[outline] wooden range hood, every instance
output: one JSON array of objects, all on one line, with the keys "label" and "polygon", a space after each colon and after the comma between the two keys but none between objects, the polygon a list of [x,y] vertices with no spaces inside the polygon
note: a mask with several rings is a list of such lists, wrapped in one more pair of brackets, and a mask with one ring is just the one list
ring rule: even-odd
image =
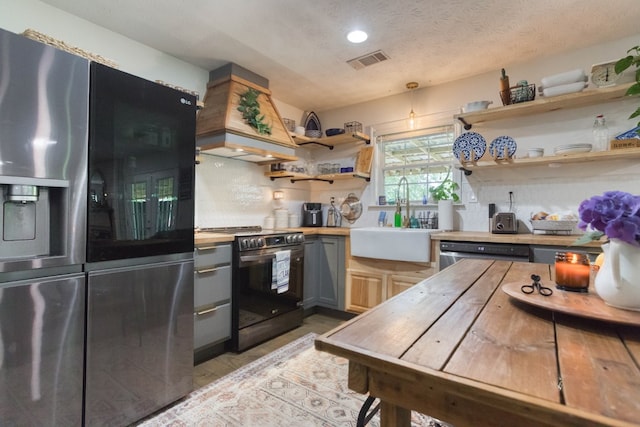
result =
[{"label": "wooden range hood", "polygon": [[[198,113],[196,124],[196,137],[197,145],[202,151],[215,155],[262,164],[267,164],[298,160],[294,153],[297,147],[272,101],[270,90],[253,81],[257,80],[268,83],[265,79],[235,64],[230,63],[210,73],[210,80],[203,100],[204,106]],[[241,97],[250,88],[259,91],[260,114],[265,116],[264,122],[271,126],[271,134],[261,134],[246,122],[238,109]]]}]

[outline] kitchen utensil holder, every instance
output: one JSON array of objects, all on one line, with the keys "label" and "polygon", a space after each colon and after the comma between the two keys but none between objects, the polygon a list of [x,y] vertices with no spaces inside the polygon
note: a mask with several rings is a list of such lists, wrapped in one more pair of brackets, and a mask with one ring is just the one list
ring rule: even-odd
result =
[{"label": "kitchen utensil holder", "polygon": [[437,229],[438,227],[438,218],[436,217],[432,217],[428,218],[420,218],[418,219],[419,223],[419,228],[424,229]]},{"label": "kitchen utensil holder", "polygon": [[532,101],[535,99],[536,91],[535,84],[528,84],[527,86],[519,85],[510,87],[508,91],[506,90],[500,92],[500,97],[504,106],[517,103]]}]

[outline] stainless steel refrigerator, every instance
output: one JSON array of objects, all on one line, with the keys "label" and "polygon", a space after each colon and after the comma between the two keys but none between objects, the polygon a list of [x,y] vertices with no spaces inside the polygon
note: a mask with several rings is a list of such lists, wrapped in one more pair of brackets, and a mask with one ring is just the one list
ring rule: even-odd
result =
[{"label": "stainless steel refrigerator", "polygon": [[45,426],[78,425],[82,423],[85,296],[85,275],[82,268],[85,252],[89,61],[0,29],[0,227],[0,397],[0,425],[19,426]]},{"label": "stainless steel refrigerator", "polygon": [[90,73],[87,245],[87,307],[85,417],[86,425],[128,425],[180,398],[192,391],[193,347],[193,255],[195,135],[196,100],[192,95],[92,62]]}]

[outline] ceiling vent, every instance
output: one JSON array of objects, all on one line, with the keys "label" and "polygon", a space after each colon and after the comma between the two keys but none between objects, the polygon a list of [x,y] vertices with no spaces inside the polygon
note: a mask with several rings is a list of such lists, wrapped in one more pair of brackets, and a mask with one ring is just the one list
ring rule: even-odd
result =
[{"label": "ceiling vent", "polygon": [[347,63],[357,70],[388,60],[389,56],[379,49],[378,51],[373,52],[347,61]]}]

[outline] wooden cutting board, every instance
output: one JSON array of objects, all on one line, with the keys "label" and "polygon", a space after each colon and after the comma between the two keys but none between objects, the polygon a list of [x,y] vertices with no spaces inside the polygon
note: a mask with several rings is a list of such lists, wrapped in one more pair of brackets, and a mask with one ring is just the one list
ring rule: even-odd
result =
[{"label": "wooden cutting board", "polygon": [[[608,305],[598,296],[594,292],[582,293],[567,291],[561,291],[552,286],[553,294],[545,297],[536,292],[529,294],[523,294],[520,287],[524,284],[530,284],[527,282],[507,283],[502,286],[502,291],[518,301],[545,309],[587,318],[596,319],[608,322],[624,324],[635,326],[640,325],[640,312],[616,308]],[[550,286],[548,283],[544,286]]]},{"label": "wooden cutting board", "polygon": [[355,166],[355,172],[357,173],[370,174],[372,165],[373,155],[373,148],[375,147],[369,146],[361,148],[357,156]]}]

